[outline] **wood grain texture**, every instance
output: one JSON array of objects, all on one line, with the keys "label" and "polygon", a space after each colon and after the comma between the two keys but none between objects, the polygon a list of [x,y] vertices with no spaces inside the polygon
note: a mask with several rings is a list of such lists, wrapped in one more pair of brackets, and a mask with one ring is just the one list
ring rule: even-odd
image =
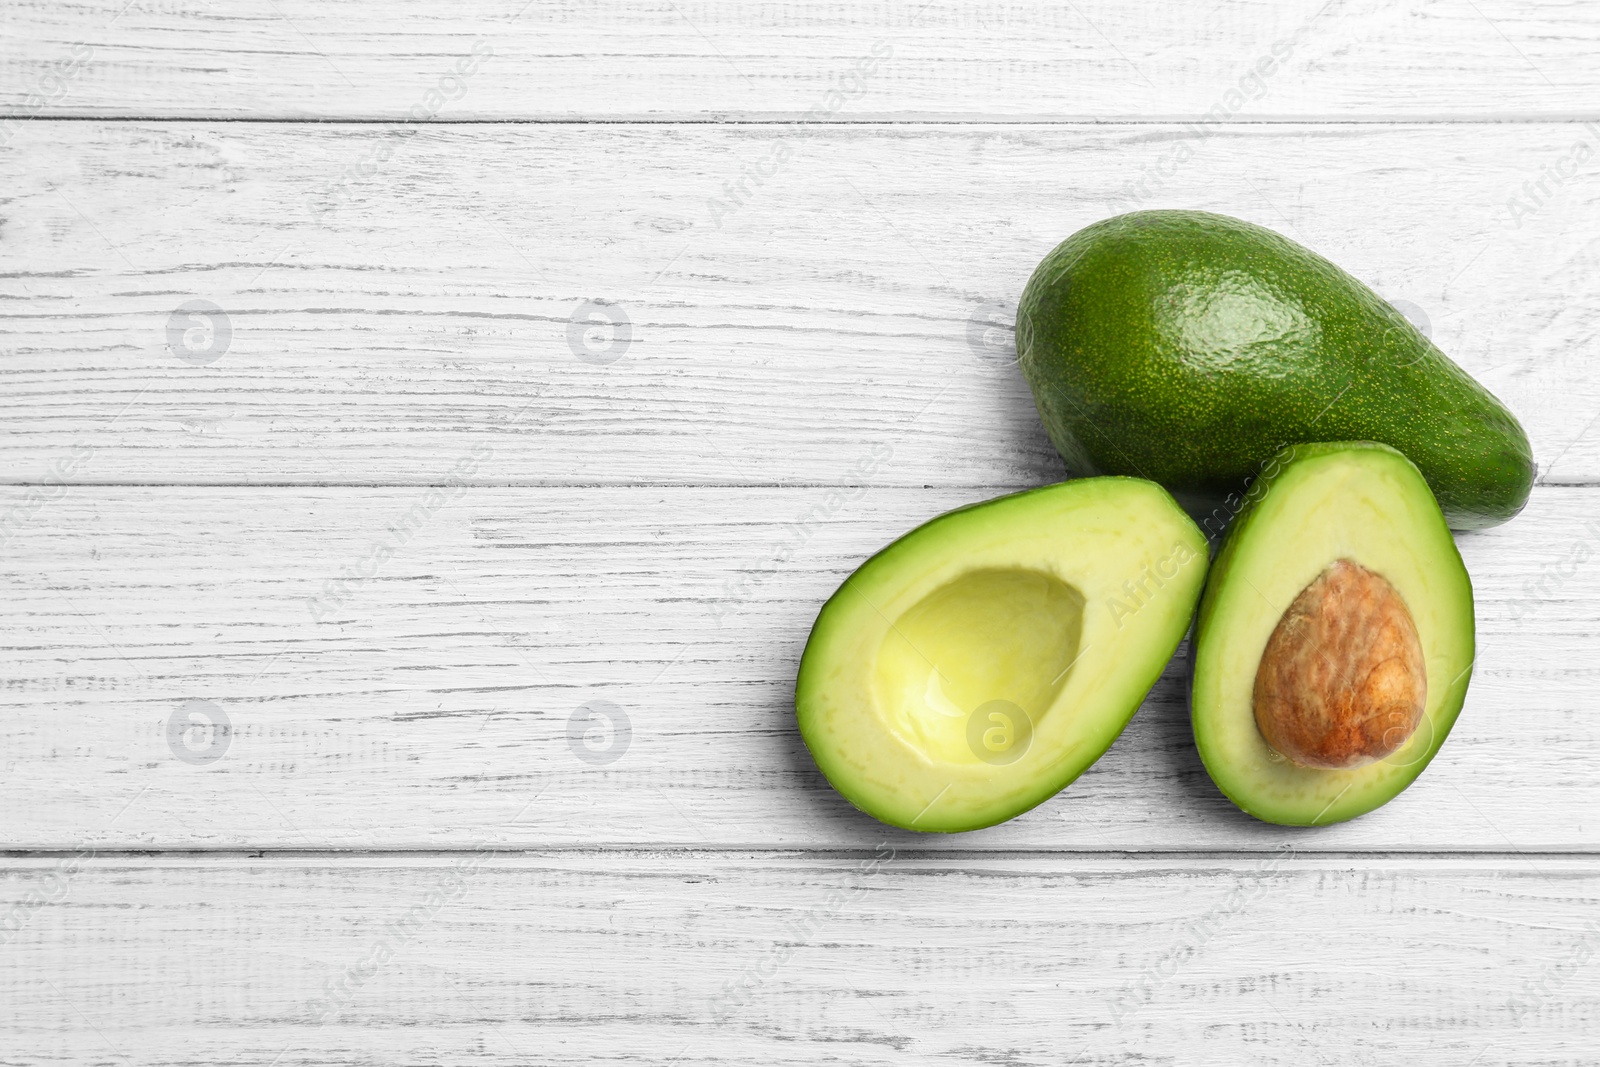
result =
[{"label": "wood grain texture", "polygon": [[1475,858],[1320,858],[1287,851],[1246,858],[924,857],[881,847],[853,855],[501,854],[487,840],[483,852],[410,858],[63,856],[2,862],[0,920],[12,925],[0,964],[7,1062],[273,1065],[651,1063],[1123,1065],[1132,1062],[1233,1065],[1376,1064],[1590,1065],[1600,1018],[1600,870],[1594,859],[1529,858],[1511,866]]},{"label": "wood grain texture", "polygon": [[[1600,183],[1592,161],[1555,185],[1540,170],[1600,144],[1600,124],[1234,126],[1201,142],[1175,127],[836,126],[819,129],[643,125],[434,127],[405,140],[388,127],[254,124],[35,122],[0,160],[8,267],[0,281],[0,327],[5,333],[0,477],[15,482],[436,484],[473,448],[493,447],[493,478],[508,484],[752,484],[1024,486],[1061,473],[1011,359],[1010,306],[1039,258],[1068,233],[1130,205],[1118,200],[1147,168],[1171,169],[1141,202],[1221,210],[1269,225],[1325,253],[1425,322],[1444,348],[1524,418],[1547,483],[1600,479],[1594,266],[1600,251]],[[724,188],[759,166],[770,174],[737,203]],[[1507,203],[1540,179],[1546,195],[1513,218]],[[215,313],[183,312],[192,300],[212,301]]]},{"label": "wood grain texture", "polygon": [[[613,2],[28,1],[9,7],[0,53],[0,484],[0,848],[63,851],[0,856],[0,1064],[1038,1064],[1592,1064],[1600,1014],[1594,635],[1600,631],[1600,487],[1597,261],[1600,7],[1577,0],[1226,0],[1213,4]],[[1460,540],[1476,586],[1480,661],[1457,732],[1417,786],[1369,818],[1305,834],[1259,825],[1221,799],[1198,764],[1185,720],[1182,652],[1112,751],[1063,795],[1008,825],[948,840],[889,831],[849,808],[817,775],[792,724],[792,674],[816,607],[866,554],[938,511],[1061,475],[1010,359],[1009,303],[1050,246],[1095,218],[1141,206],[1210,207],[1269,225],[1325,253],[1393,299],[1526,420],[1545,483],[1519,520]]]},{"label": "wood grain texture", "polygon": [[[793,726],[792,678],[819,605],[865,557],[918,522],[987,494],[953,489],[516,488],[475,486],[450,489],[72,487],[27,506],[29,488],[0,490],[0,510],[33,507],[0,562],[6,680],[0,717],[0,800],[8,846],[72,848],[86,840],[119,847],[453,848],[527,813],[506,839],[522,846],[868,847],[887,831],[851,808],[820,779]],[[1194,753],[1184,694],[1188,654],[1180,653],[1121,741],[1069,790],[1021,819],[954,838],[891,834],[929,848],[1125,850],[1277,848],[1595,851],[1600,843],[1600,727],[1594,720],[1593,636],[1600,624],[1600,489],[1542,488],[1512,524],[1459,539],[1476,588],[1480,656],[1462,719],[1432,768],[1396,802],[1356,822],[1309,832],[1269,827],[1238,813],[1213,787]],[[584,709],[597,700],[621,709],[627,734],[611,732]]]},{"label": "wood grain texture", "polygon": [[[1582,0],[1530,4],[1499,0],[1418,3],[1377,0],[1235,0],[1193,5],[1092,0],[977,4],[916,0],[864,5],[842,3],[664,2],[469,0],[448,5],[370,0],[329,5],[307,0],[188,0],[152,5],[111,1],[46,3],[13,4],[0,54],[1,102],[11,115],[400,118],[421,104],[443,119],[813,119],[946,118],[1189,119],[1219,106],[1238,118],[1273,119],[1594,114],[1600,77],[1591,58],[1600,39],[1600,17]],[[491,58],[462,83],[449,81],[455,62],[489,48]]]}]

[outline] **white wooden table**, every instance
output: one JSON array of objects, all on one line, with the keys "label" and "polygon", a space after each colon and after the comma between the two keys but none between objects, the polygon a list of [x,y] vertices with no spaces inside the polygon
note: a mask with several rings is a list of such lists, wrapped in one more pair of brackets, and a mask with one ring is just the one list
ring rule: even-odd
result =
[{"label": "white wooden table", "polygon": [[[9,7],[0,55],[0,314],[4,314],[0,511],[5,663],[0,722],[0,1064],[250,1064],[1584,1064],[1600,1062],[1600,368],[1600,6],[1477,0],[821,4],[351,0],[85,0]],[[1476,586],[1481,659],[1456,734],[1416,786],[1371,817],[1311,832],[1254,823],[1216,793],[1192,750],[1178,658],[1112,752],[1064,794],[1012,823],[955,838],[893,832],[849,808],[819,777],[792,726],[792,674],[815,609],[846,573],[889,538],[947,508],[1061,476],[1010,354],[1009,307],[1038,258],[1074,229],[1122,209],[1163,205],[1216,209],[1274,227],[1334,258],[1398,304],[1525,420],[1542,473],[1523,517],[1460,542]]]}]

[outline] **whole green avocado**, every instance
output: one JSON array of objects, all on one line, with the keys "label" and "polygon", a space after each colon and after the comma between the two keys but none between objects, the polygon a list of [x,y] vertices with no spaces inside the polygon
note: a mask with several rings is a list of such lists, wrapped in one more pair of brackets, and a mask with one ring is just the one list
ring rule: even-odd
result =
[{"label": "whole green avocado", "polygon": [[1262,464],[1287,444],[1368,439],[1402,451],[1422,472],[1452,528],[1484,528],[1507,521],[1525,505],[1536,473],[1527,436],[1510,411],[1368,287],[1329,261],[1271,230],[1223,215],[1190,210],[1149,210],[1108,218],[1080,230],[1050,252],[1034,272],[1018,305],[1018,359],[1048,433],[1073,476],[1113,474],[1146,478],[1166,486],[1214,535],[1235,511]]}]

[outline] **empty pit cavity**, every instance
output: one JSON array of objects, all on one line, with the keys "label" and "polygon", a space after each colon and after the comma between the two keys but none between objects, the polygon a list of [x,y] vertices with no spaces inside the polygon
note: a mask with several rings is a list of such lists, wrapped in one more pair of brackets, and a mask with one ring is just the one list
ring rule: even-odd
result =
[{"label": "empty pit cavity", "polygon": [[957,763],[1010,764],[1026,753],[1042,717],[1053,704],[1079,654],[1085,599],[1076,588],[1044,572],[1022,569],[986,569],[966,573],[934,591],[896,619],[880,645],[873,672],[874,695],[880,713],[897,735],[932,758]]}]

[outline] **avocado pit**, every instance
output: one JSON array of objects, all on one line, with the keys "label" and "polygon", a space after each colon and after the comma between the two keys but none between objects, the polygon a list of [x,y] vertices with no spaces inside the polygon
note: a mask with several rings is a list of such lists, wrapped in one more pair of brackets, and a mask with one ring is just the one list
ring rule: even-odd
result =
[{"label": "avocado pit", "polygon": [[1254,716],[1262,736],[1273,749],[1300,766],[1345,770],[1375,762],[1402,748],[1416,730],[1424,710],[1427,691],[1425,661],[1416,627],[1403,598],[1384,577],[1345,558],[1331,564],[1295,598],[1276,626],[1260,662],[1253,690]]}]

